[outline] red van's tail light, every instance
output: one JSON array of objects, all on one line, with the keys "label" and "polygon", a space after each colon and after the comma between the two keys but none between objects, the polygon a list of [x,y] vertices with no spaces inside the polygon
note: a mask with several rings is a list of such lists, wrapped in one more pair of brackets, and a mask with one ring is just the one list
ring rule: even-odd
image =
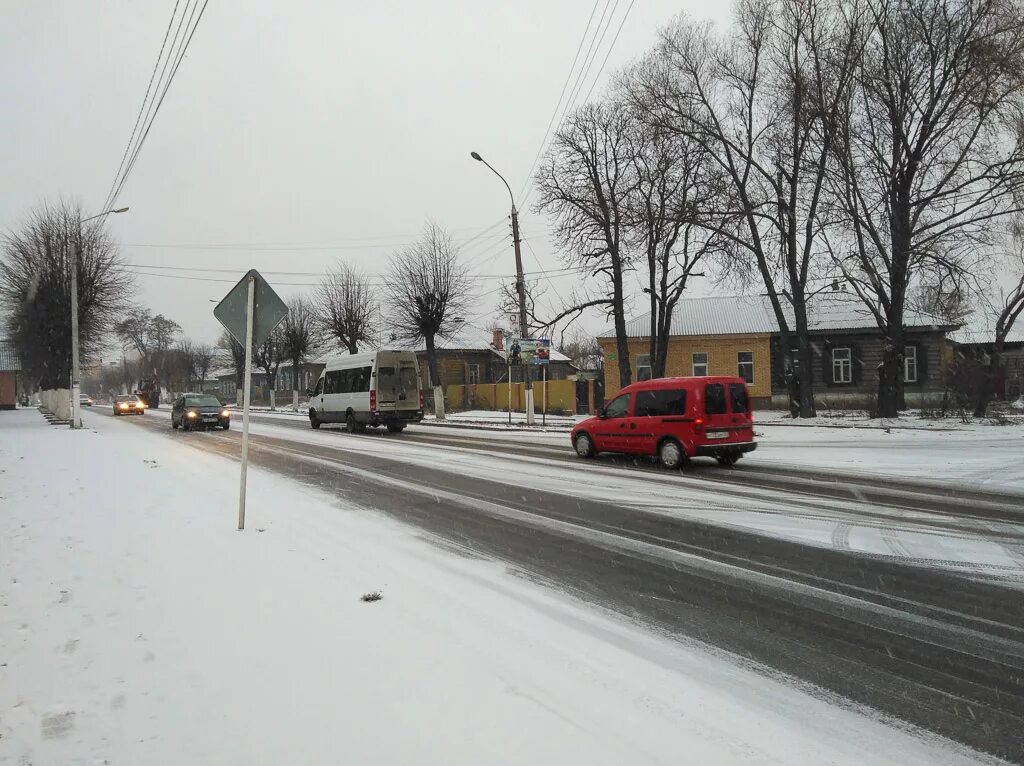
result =
[{"label": "red van's tail light", "polygon": [[377,393],[375,389],[371,389],[369,392],[369,405],[371,411],[376,411],[377,407]]},{"label": "red van's tail light", "polygon": [[699,431],[700,430],[701,430],[704,422],[703,418],[697,417],[694,422],[695,424],[695,429]]}]

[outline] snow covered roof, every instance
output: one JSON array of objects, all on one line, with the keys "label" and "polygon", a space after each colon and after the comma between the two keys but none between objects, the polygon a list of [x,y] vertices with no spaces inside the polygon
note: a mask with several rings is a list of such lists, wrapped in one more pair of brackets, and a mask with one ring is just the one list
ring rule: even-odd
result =
[{"label": "snow covered roof", "polygon": [[[964,325],[950,334],[949,339],[958,344],[977,344],[994,343],[996,318],[989,314],[976,311],[967,317]],[[1006,336],[1006,343],[1024,343],[1024,324],[1019,318]]]},{"label": "snow covered roof", "polygon": [[[503,360],[506,355],[505,351],[496,349],[493,344],[493,334],[489,331],[467,326],[457,337],[450,340],[438,339],[435,344],[437,349],[449,351],[491,351],[500,356]],[[550,360],[557,362],[570,362],[569,357],[553,349],[550,353]],[[426,352],[425,342],[422,341],[410,348],[418,352]]]},{"label": "snow covered roof", "polygon": [[12,341],[4,340],[0,340],[0,372],[15,372],[21,370],[21,364]]},{"label": "snow covered roof", "polygon": [[[674,336],[769,334],[778,332],[778,325],[768,296],[739,295],[684,299],[679,301],[674,309],[670,333]],[[872,314],[856,295],[845,292],[830,292],[817,294],[810,302],[808,313],[809,329],[816,331],[837,330],[874,330],[877,326]],[[905,320],[907,327],[926,328],[950,328],[948,324],[927,314],[907,309]],[[650,313],[626,321],[626,336],[636,338],[648,337],[650,333]],[[614,328],[599,334],[599,337],[614,337]],[[784,311],[792,323],[792,310],[784,304]]]}]

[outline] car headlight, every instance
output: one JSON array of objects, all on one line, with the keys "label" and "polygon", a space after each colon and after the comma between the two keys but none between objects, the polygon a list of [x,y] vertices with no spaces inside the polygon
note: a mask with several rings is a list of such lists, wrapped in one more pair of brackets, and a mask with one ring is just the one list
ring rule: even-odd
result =
[{"label": "car headlight", "polygon": [[139,402],[135,404],[135,406],[137,409],[141,409],[145,407],[144,403],[140,402]]},{"label": "car headlight", "polygon": [[128,409],[128,404],[126,403],[121,403],[120,405],[120,409]]},{"label": "car headlight", "polygon": [[230,417],[230,411],[226,409],[223,409],[221,413],[221,417],[226,418]]},{"label": "car headlight", "polygon": [[196,418],[198,414],[194,411],[189,411],[186,415],[190,418]]}]

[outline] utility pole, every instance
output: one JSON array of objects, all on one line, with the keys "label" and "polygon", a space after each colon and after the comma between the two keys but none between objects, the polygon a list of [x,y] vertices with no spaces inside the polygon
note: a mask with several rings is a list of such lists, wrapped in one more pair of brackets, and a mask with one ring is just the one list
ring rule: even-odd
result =
[{"label": "utility pole", "polygon": [[[520,337],[525,340],[529,338],[526,310],[526,299],[520,243],[521,239],[519,234],[518,215],[514,197],[508,183],[502,175],[496,170],[477,152],[473,151],[470,157],[483,163],[496,175],[501,179],[509,192],[511,201],[511,212],[516,270],[516,287],[519,306],[519,325]],[[532,426],[535,422],[535,412],[531,372],[527,363],[521,364],[524,386],[524,393],[527,424]],[[510,377],[509,382],[510,398],[512,381]]]},{"label": "utility pole", "polygon": [[75,429],[81,428],[80,377],[79,329],[78,294],[78,265],[81,255],[82,231],[82,224],[88,221],[105,216],[111,213],[122,213],[128,211],[128,207],[110,210],[78,221],[76,236],[71,249],[70,288],[72,369],[71,375],[70,406],[70,428]]},{"label": "utility pole", "polygon": [[71,341],[72,363],[70,397],[70,428],[75,429],[81,428],[80,397],[79,326],[78,301],[78,279],[77,275],[81,244],[81,226],[79,226],[76,238],[71,249],[70,287],[71,329],[72,336]]}]

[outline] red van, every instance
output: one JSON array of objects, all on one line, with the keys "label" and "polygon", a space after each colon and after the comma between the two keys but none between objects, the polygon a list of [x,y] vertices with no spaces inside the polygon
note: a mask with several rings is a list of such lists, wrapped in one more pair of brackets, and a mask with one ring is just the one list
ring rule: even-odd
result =
[{"label": "red van", "polygon": [[732,465],[745,453],[755,449],[752,406],[745,381],[741,377],[710,376],[653,379],[629,385],[607,404],[601,413],[577,424],[571,434],[574,449],[580,457],[589,458],[600,452],[610,452],[656,456],[669,468],[680,468],[685,460],[697,456],[715,457],[722,465]]}]

